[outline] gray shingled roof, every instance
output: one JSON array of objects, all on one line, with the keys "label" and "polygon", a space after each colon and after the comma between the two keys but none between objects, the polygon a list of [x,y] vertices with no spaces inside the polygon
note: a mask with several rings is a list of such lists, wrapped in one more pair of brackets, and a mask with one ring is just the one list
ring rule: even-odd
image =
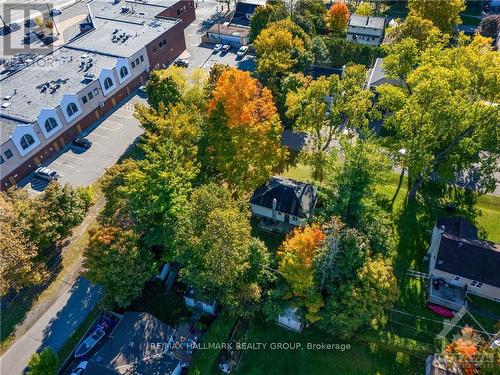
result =
[{"label": "gray shingled roof", "polygon": [[156,349],[152,344],[162,344],[166,346],[170,338],[174,334],[175,330],[148,313],[126,312],[118,324],[102,346],[89,360],[86,372],[93,375],[124,374],[137,374],[160,375],[170,374],[180,362],[165,352]]},{"label": "gray shingled roof", "polygon": [[294,180],[281,177],[272,177],[267,183],[256,190],[251,198],[250,203],[262,206],[271,209],[273,208],[273,200],[276,199],[276,210],[282,212],[302,218],[307,218],[311,217],[317,201],[317,193],[315,188],[311,185]]},{"label": "gray shingled roof", "polygon": [[349,24],[349,26],[362,27],[367,27],[377,29],[384,29],[385,27],[385,18],[383,17],[364,16],[353,14],[350,19]]},{"label": "gray shingled roof", "polygon": [[443,271],[500,288],[500,245],[482,240],[461,238],[447,233],[443,233],[441,239],[436,261],[436,268]]}]

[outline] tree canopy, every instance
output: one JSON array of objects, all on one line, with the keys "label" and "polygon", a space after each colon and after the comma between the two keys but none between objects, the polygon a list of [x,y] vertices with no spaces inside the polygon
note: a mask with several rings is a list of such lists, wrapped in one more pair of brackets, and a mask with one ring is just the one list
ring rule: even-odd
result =
[{"label": "tree canopy", "polygon": [[431,20],[435,26],[436,26],[444,33],[451,35],[455,33],[456,26],[461,23],[460,13],[465,10],[465,0],[408,0],[408,8],[410,11],[410,15],[413,13],[425,19]]},{"label": "tree canopy", "polygon": [[385,124],[393,130],[395,134],[390,144],[394,152],[404,149],[404,153],[401,157],[403,166],[408,169],[410,186],[409,196],[414,199],[422,183],[437,174],[444,181],[454,179],[459,174],[469,170],[475,178],[475,189],[480,192],[490,192],[495,186],[494,177],[495,161],[499,153],[498,143],[500,135],[498,125],[500,121],[498,103],[500,96],[497,86],[500,79],[500,55],[493,51],[488,39],[478,36],[471,40],[463,37],[458,47],[446,48],[443,44],[438,44],[425,50],[421,55],[416,55],[417,67],[404,61],[386,66],[387,71],[391,74],[398,75],[397,71],[405,71],[398,76],[406,76],[406,87],[383,85],[378,90],[380,95],[379,106],[390,113],[385,120]]},{"label": "tree canopy", "polygon": [[280,143],[282,128],[270,91],[264,87],[248,73],[233,68],[227,70],[222,73],[212,94],[212,98],[208,104],[208,117],[204,134],[202,156],[202,163],[206,171],[210,171],[211,176],[216,176],[238,190],[251,191],[266,180],[272,172],[286,157],[287,153]]},{"label": "tree canopy", "polygon": [[153,276],[156,266],[151,251],[139,245],[139,238],[133,230],[125,230],[115,227],[106,227],[100,226],[89,231],[90,236],[88,245],[84,252],[84,265],[86,276],[93,282],[103,286],[107,299],[114,305],[125,307],[129,305],[134,298],[140,295],[146,281]]},{"label": "tree canopy", "polygon": [[311,135],[311,147],[304,151],[305,160],[313,166],[313,177],[319,180],[323,180],[328,159],[327,154],[335,135],[338,135],[342,128],[366,128],[368,124],[367,114],[372,106],[371,100],[372,92],[363,89],[366,71],[364,67],[359,65],[352,65],[347,67],[343,79],[335,75],[328,77],[321,77],[316,80],[310,80],[308,84],[288,93],[286,98],[287,116],[294,120],[295,129],[307,132]]},{"label": "tree canopy", "polygon": [[266,268],[269,262],[266,248],[262,242],[252,238],[248,215],[237,202],[232,199],[230,191],[214,184],[208,184],[197,188],[193,193],[179,229],[179,249],[178,258],[183,266],[180,274],[183,280],[194,287],[196,291],[205,297],[215,299],[234,313],[245,315],[251,315],[261,297],[261,285],[265,280]]}]

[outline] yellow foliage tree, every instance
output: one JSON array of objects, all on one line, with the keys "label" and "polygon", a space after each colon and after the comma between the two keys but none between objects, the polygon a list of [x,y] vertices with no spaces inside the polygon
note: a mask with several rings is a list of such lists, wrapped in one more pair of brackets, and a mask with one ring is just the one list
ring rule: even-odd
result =
[{"label": "yellow foliage tree", "polygon": [[202,157],[206,168],[211,170],[211,174],[217,175],[234,188],[244,191],[250,191],[265,182],[274,169],[283,161],[287,154],[287,150],[280,145],[282,127],[273,100],[271,92],[263,86],[247,72],[231,68],[222,73],[212,93],[212,98],[208,104],[209,118],[207,122],[204,137]]}]

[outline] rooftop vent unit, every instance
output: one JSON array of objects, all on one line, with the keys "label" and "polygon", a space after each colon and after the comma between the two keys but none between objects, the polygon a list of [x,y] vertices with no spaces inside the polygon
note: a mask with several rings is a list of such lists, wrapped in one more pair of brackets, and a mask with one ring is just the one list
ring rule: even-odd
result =
[{"label": "rooftop vent unit", "polygon": [[4,103],[0,106],[5,109],[6,108],[10,106],[12,104],[9,102],[5,102],[7,103]]},{"label": "rooftop vent unit", "polygon": [[119,32],[118,28],[117,30],[116,28],[112,33],[113,35]]},{"label": "rooftop vent unit", "polygon": [[122,7],[121,9],[121,13],[127,14],[126,13],[130,12],[130,9],[127,7]]},{"label": "rooftop vent unit", "polygon": [[85,72],[84,77],[88,79],[93,79],[95,76],[95,74],[91,73],[86,73]]}]

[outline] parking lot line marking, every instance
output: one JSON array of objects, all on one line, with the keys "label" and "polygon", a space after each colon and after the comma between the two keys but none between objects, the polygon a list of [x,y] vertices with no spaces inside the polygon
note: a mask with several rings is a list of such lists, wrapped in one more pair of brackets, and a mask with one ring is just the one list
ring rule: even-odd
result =
[{"label": "parking lot line marking", "polygon": [[67,164],[66,164],[56,161],[51,162],[54,164],[61,165],[65,167],[73,168],[75,167]]},{"label": "parking lot line marking", "polygon": [[101,138],[106,138],[106,139],[110,137],[102,135],[101,135],[94,132],[92,133],[94,136],[103,137]]},{"label": "parking lot line marking", "polygon": [[83,158],[69,154],[66,154],[67,157],[69,157],[79,160],[84,160]]},{"label": "parking lot line marking", "polygon": [[124,126],[123,125],[121,122],[114,121],[109,119],[107,119],[107,121],[103,124],[106,125],[109,123],[111,125],[117,125],[119,129],[120,128]]},{"label": "parking lot line marking", "polygon": [[132,116],[129,117],[121,116],[117,113],[115,113],[111,116],[116,117],[118,117],[122,119],[129,120],[133,118]]},{"label": "parking lot line marking", "polygon": [[99,127],[102,129],[114,132],[118,131],[120,129],[117,129],[109,127],[106,126],[101,124]]}]

